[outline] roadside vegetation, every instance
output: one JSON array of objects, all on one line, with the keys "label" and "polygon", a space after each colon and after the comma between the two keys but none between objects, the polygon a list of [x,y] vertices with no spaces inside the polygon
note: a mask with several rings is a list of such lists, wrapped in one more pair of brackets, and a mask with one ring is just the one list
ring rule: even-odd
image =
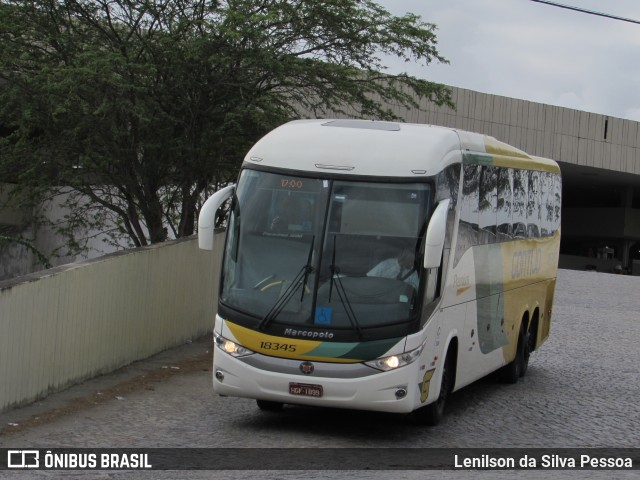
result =
[{"label": "roadside vegetation", "polygon": [[414,15],[394,16],[371,0],[142,0],[0,0],[0,181],[16,184],[15,193],[29,200],[35,221],[45,222],[42,206],[55,201],[70,212],[51,226],[65,237],[69,252],[83,250],[82,231],[108,231],[115,245],[142,246],[195,234],[200,204],[215,190],[234,179],[246,150],[264,133],[290,119],[341,114],[363,118],[393,120],[388,104],[415,108],[425,98],[437,104],[453,106],[449,90],[445,86],[405,75],[387,73],[382,59],[390,55],[425,65],[446,61],[437,50],[436,27]]}]

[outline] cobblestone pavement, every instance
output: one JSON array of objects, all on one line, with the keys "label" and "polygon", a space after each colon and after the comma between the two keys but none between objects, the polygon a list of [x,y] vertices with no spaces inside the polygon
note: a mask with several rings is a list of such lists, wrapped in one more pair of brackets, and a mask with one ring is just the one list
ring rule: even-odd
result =
[{"label": "cobblestone pavement", "polygon": [[[374,413],[287,407],[280,413],[259,412],[254,401],[212,396],[209,339],[205,339],[134,366],[125,371],[84,384],[63,395],[55,395],[36,405],[0,415],[0,447],[19,447],[345,447],[502,447],[545,448],[640,447],[640,348],[640,278],[560,270],[550,340],[532,355],[528,374],[515,385],[503,385],[488,377],[452,395],[445,420],[436,428],[416,427],[403,417]],[[252,472],[73,472],[75,478],[297,478],[316,479],[345,477],[346,472]],[[640,472],[540,471],[517,473],[524,478],[640,478]],[[465,478],[512,478],[515,472],[475,472]],[[352,478],[388,478],[393,472],[350,472]],[[401,472],[402,478],[430,478],[433,472]],[[34,477],[57,478],[60,472],[28,472]],[[100,400],[79,403],[68,412],[63,408],[78,398]],[[438,478],[458,478],[465,472],[438,472]],[[116,388],[129,382],[129,386],[121,391]],[[8,423],[22,424],[17,427],[7,427]]]}]

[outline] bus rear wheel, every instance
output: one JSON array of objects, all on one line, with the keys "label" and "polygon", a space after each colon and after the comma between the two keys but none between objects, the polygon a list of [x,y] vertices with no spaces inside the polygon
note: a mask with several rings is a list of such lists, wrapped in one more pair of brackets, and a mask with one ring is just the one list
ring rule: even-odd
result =
[{"label": "bus rear wheel", "polygon": [[502,368],[501,377],[504,382],[510,384],[515,384],[520,377],[524,376],[528,368],[530,353],[529,349],[530,345],[529,334],[525,330],[525,326],[522,324],[519,334],[516,354],[514,359],[508,364]]},{"label": "bus rear wheel", "polygon": [[256,400],[257,406],[258,406],[260,410],[265,411],[273,411],[271,412],[281,411],[283,407],[283,403],[279,402],[270,401],[264,400]]}]

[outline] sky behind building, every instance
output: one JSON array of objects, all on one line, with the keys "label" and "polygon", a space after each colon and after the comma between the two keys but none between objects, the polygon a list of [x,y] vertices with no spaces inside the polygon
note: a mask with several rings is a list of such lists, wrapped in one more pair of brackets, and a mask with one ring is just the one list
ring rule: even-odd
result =
[{"label": "sky behind building", "polygon": [[[640,60],[640,25],[569,10],[526,0],[375,0],[395,15],[411,12],[420,15],[423,20],[437,25],[438,50],[451,64],[432,64],[426,67],[389,58],[384,61],[393,73],[405,71],[412,75],[456,87],[640,121]],[[563,0],[559,3],[640,21],[640,0]]]}]

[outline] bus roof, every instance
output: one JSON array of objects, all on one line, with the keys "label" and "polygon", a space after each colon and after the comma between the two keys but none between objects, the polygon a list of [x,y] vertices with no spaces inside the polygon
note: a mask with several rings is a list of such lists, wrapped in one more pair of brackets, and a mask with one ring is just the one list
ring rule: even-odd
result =
[{"label": "bus roof", "polygon": [[[402,177],[421,177],[435,175],[448,165],[462,160],[462,153],[475,153],[494,156],[510,163],[524,163],[519,168],[531,168],[531,164],[537,164],[539,160],[511,146],[498,141],[492,137],[470,132],[429,125],[360,120],[321,120],[300,120],[287,123],[270,132],[255,144],[245,157],[245,165],[257,165],[298,171],[336,173],[367,176]],[[539,165],[538,169],[549,170],[550,165]],[[552,160],[540,159],[543,163],[551,162],[557,166]]]}]

